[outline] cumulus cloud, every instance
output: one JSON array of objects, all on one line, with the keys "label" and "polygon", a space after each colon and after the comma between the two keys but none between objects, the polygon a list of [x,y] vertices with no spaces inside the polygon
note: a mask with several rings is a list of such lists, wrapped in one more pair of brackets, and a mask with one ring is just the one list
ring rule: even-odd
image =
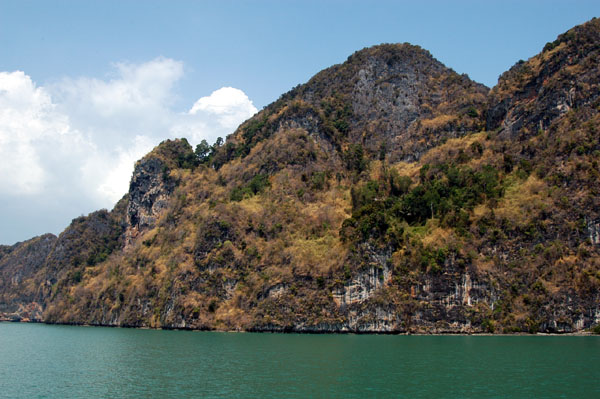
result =
[{"label": "cumulus cloud", "polygon": [[183,63],[165,58],[158,58],[143,64],[118,63],[113,65],[113,78],[106,80],[94,78],[63,79],[48,88],[57,104],[57,110],[70,116],[71,124],[100,140],[100,144],[121,145],[123,140],[130,140],[139,135],[166,137],[174,113],[171,109],[174,85],[183,75]]},{"label": "cumulus cloud", "polygon": [[127,191],[129,182],[134,164],[138,160],[151,150],[156,144],[156,140],[150,137],[144,136],[136,136],[130,139],[130,144],[126,147],[120,146],[116,146],[107,152],[98,150],[91,152],[87,158],[82,162],[80,171],[83,182],[93,182],[93,184],[82,184],[82,193],[90,198],[95,198],[99,206],[104,207],[109,207],[121,198]]},{"label": "cumulus cloud", "polygon": [[[176,97],[176,83],[183,77],[184,69],[181,62],[161,57],[142,64],[120,63],[114,64],[108,79],[89,77],[63,79],[47,86],[38,86],[24,71],[0,72],[0,205],[0,220],[22,220],[21,233],[0,228],[0,243],[14,241],[48,231],[57,232],[66,226],[71,218],[101,208],[110,208],[126,193],[134,163],[162,140],[175,137],[187,137],[193,145],[205,139],[212,143],[218,136],[223,137],[232,132],[237,125],[258,111],[243,91],[230,87],[225,87],[198,99],[188,111],[175,110],[173,104]],[[55,221],[53,225],[44,225],[44,215],[65,218],[61,222]],[[15,209],[19,209],[22,217],[16,218]],[[30,209],[22,209],[25,202]]]},{"label": "cumulus cloud", "polygon": [[55,155],[60,149],[71,147],[71,142],[80,142],[80,137],[70,129],[67,116],[55,112],[49,93],[45,89],[35,86],[30,77],[19,71],[8,73],[0,71],[0,156],[2,160],[0,164],[0,195],[37,195],[45,188],[51,173],[45,166],[52,163]]},{"label": "cumulus cloud", "polygon": [[233,129],[238,125],[240,120],[245,120],[257,112],[256,108],[244,92],[238,89],[231,87],[224,87],[215,91],[208,96],[198,99],[189,112],[191,115],[203,113],[210,115],[214,115],[222,126],[226,128]]},{"label": "cumulus cloud", "polygon": [[191,142],[198,143],[204,138],[209,142],[213,142],[219,137],[224,137],[233,132],[240,123],[249,118],[257,112],[257,109],[252,102],[243,91],[232,87],[224,87],[214,91],[208,96],[202,97],[198,99],[187,113],[180,114],[176,122],[171,125],[170,132],[171,136],[178,137],[185,137],[189,138]]}]

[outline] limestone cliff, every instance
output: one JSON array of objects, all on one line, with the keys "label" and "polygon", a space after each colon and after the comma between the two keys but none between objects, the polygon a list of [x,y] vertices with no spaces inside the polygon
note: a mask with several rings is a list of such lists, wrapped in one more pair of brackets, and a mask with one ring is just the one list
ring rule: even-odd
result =
[{"label": "limestone cliff", "polygon": [[42,320],[41,307],[38,295],[39,285],[39,276],[46,259],[56,242],[57,237],[51,234],[47,234],[42,236],[33,238],[25,242],[18,243],[12,246],[5,246],[0,256],[0,319],[4,318],[12,320],[28,319],[33,320]]},{"label": "limestone cliff", "polygon": [[163,173],[163,168],[167,168],[158,158],[144,159],[137,163],[131,181],[129,191],[129,199],[127,209],[127,218],[126,245],[130,247],[140,233],[155,225],[156,220],[167,207],[169,197],[173,189],[174,183],[168,180],[168,174]]},{"label": "limestone cliff", "polygon": [[76,219],[59,237],[49,235],[0,249],[0,311],[6,319],[32,315],[47,322],[142,327],[267,331],[336,332],[508,333],[517,332],[582,332],[600,324],[600,124],[598,59],[600,21],[593,20],[562,35],[531,59],[517,63],[491,90],[447,68],[421,48],[407,44],[386,44],[358,51],[345,62],[322,71],[246,121],[223,142],[198,147],[195,153],[185,139],[165,141],[136,164],[128,193],[112,211],[101,211]]},{"label": "limestone cliff", "polygon": [[600,33],[597,28],[598,22],[593,20],[586,24],[575,27],[561,35],[554,42],[548,42],[541,53],[526,61],[520,61],[501,76],[497,86],[492,89],[489,98],[489,109],[487,113],[487,127],[490,131],[499,127],[501,135],[511,138],[534,135],[549,128],[556,119],[577,108],[591,106],[596,107],[600,97],[599,82],[600,72],[597,67],[600,50]]},{"label": "limestone cliff", "polygon": [[139,235],[156,225],[157,218],[167,209],[169,198],[177,184],[169,175],[170,170],[183,166],[190,158],[194,156],[191,148],[185,139],[183,140],[168,140],[164,142],[152,152],[136,163],[129,187],[127,207],[127,227],[125,233],[125,247],[131,246]]}]

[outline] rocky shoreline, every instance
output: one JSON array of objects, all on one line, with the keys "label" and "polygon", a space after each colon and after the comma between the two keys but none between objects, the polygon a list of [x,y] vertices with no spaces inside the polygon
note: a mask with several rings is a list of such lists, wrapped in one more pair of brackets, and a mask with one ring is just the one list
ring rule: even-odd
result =
[{"label": "rocky shoreline", "polygon": [[283,334],[305,334],[320,335],[329,334],[346,335],[350,334],[355,335],[375,335],[420,336],[596,336],[600,337],[600,335],[590,331],[584,331],[557,333],[546,333],[542,332],[532,333],[521,332],[501,333],[497,334],[481,332],[455,332],[451,331],[441,332],[431,332],[383,331],[339,330],[280,328],[282,329],[267,329],[253,328],[246,330],[226,330],[203,328],[169,327],[159,327],[116,325],[82,324],[70,323],[50,323],[37,319],[32,319],[14,314],[0,313],[0,323],[27,323],[51,325],[65,326],[88,327],[126,328],[130,329],[153,330],[191,331],[206,332],[239,333],[260,333]]}]

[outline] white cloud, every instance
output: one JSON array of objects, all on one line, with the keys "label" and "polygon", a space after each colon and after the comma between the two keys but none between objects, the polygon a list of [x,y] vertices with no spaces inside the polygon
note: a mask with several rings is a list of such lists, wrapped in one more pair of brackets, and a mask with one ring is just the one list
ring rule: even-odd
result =
[{"label": "white cloud", "polygon": [[[0,195],[34,195],[40,193],[48,178],[48,172],[43,166],[42,161],[46,154],[52,156],[56,147],[64,146],[70,133],[67,117],[54,112],[54,107],[47,91],[34,85],[29,76],[20,71],[10,73],[0,72],[0,160]],[[42,144],[52,144],[52,148],[42,148]]]},{"label": "white cloud", "polygon": [[[199,99],[186,113],[173,110],[177,82],[182,78],[184,72],[183,63],[167,58],[158,58],[142,64],[118,63],[113,65],[112,75],[107,80],[89,77],[64,79],[43,87],[37,86],[25,72],[0,72],[0,193],[0,203],[7,204],[7,209],[17,209],[26,197],[29,204],[38,204],[40,212],[52,202],[56,212],[74,217],[103,207],[110,208],[126,193],[134,163],[162,140],[172,137],[187,137],[193,145],[206,138],[211,143],[219,136],[224,137],[257,111],[243,91],[227,86]],[[22,222],[39,225],[38,219]],[[57,232],[56,228],[49,228],[38,232],[49,231]],[[6,233],[0,236],[0,242],[6,241]],[[70,219],[66,218],[61,227],[65,227]],[[0,221],[5,216],[0,208]]]},{"label": "white cloud", "polygon": [[208,96],[199,98],[187,113],[180,114],[170,128],[170,134],[174,137],[186,137],[193,143],[199,143],[203,138],[212,143],[219,137],[225,138],[228,134],[232,133],[239,124],[249,118],[257,112],[256,108],[244,92],[238,89],[230,87],[224,87],[213,92]]},{"label": "white cloud", "polygon": [[114,78],[107,80],[92,78],[65,79],[49,87],[60,111],[70,116],[72,124],[88,134],[94,135],[101,144],[112,146],[122,144],[123,139],[129,140],[138,135],[152,136],[157,135],[164,137],[167,133],[174,114],[171,107],[174,96],[173,89],[175,84],[183,75],[183,63],[165,58],[158,58],[139,65],[122,63],[114,64]]},{"label": "white cloud", "polygon": [[215,91],[209,96],[203,97],[197,100],[188,113],[194,115],[204,113],[209,115],[213,115],[217,117],[220,124],[225,128],[234,129],[238,126],[240,122],[250,117],[256,113],[257,109],[252,102],[243,91],[232,87],[224,87]]},{"label": "white cloud", "polygon": [[93,185],[84,186],[83,189],[90,198],[97,198],[102,205],[99,206],[110,207],[104,204],[113,204],[123,196],[127,191],[134,164],[154,147],[156,143],[154,139],[144,136],[137,136],[131,139],[132,143],[128,148],[120,147],[116,147],[110,154],[100,151],[95,152],[81,165],[81,173],[84,181],[94,182]]}]

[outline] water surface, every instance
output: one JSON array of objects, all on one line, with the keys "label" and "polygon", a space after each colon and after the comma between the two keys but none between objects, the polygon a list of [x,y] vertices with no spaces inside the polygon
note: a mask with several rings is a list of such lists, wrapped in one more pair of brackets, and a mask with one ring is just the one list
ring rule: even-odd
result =
[{"label": "water surface", "polygon": [[554,336],[416,336],[271,334],[168,331],[60,326],[34,324],[0,323],[0,397],[13,398],[285,398],[369,398],[600,398],[600,337]]}]

